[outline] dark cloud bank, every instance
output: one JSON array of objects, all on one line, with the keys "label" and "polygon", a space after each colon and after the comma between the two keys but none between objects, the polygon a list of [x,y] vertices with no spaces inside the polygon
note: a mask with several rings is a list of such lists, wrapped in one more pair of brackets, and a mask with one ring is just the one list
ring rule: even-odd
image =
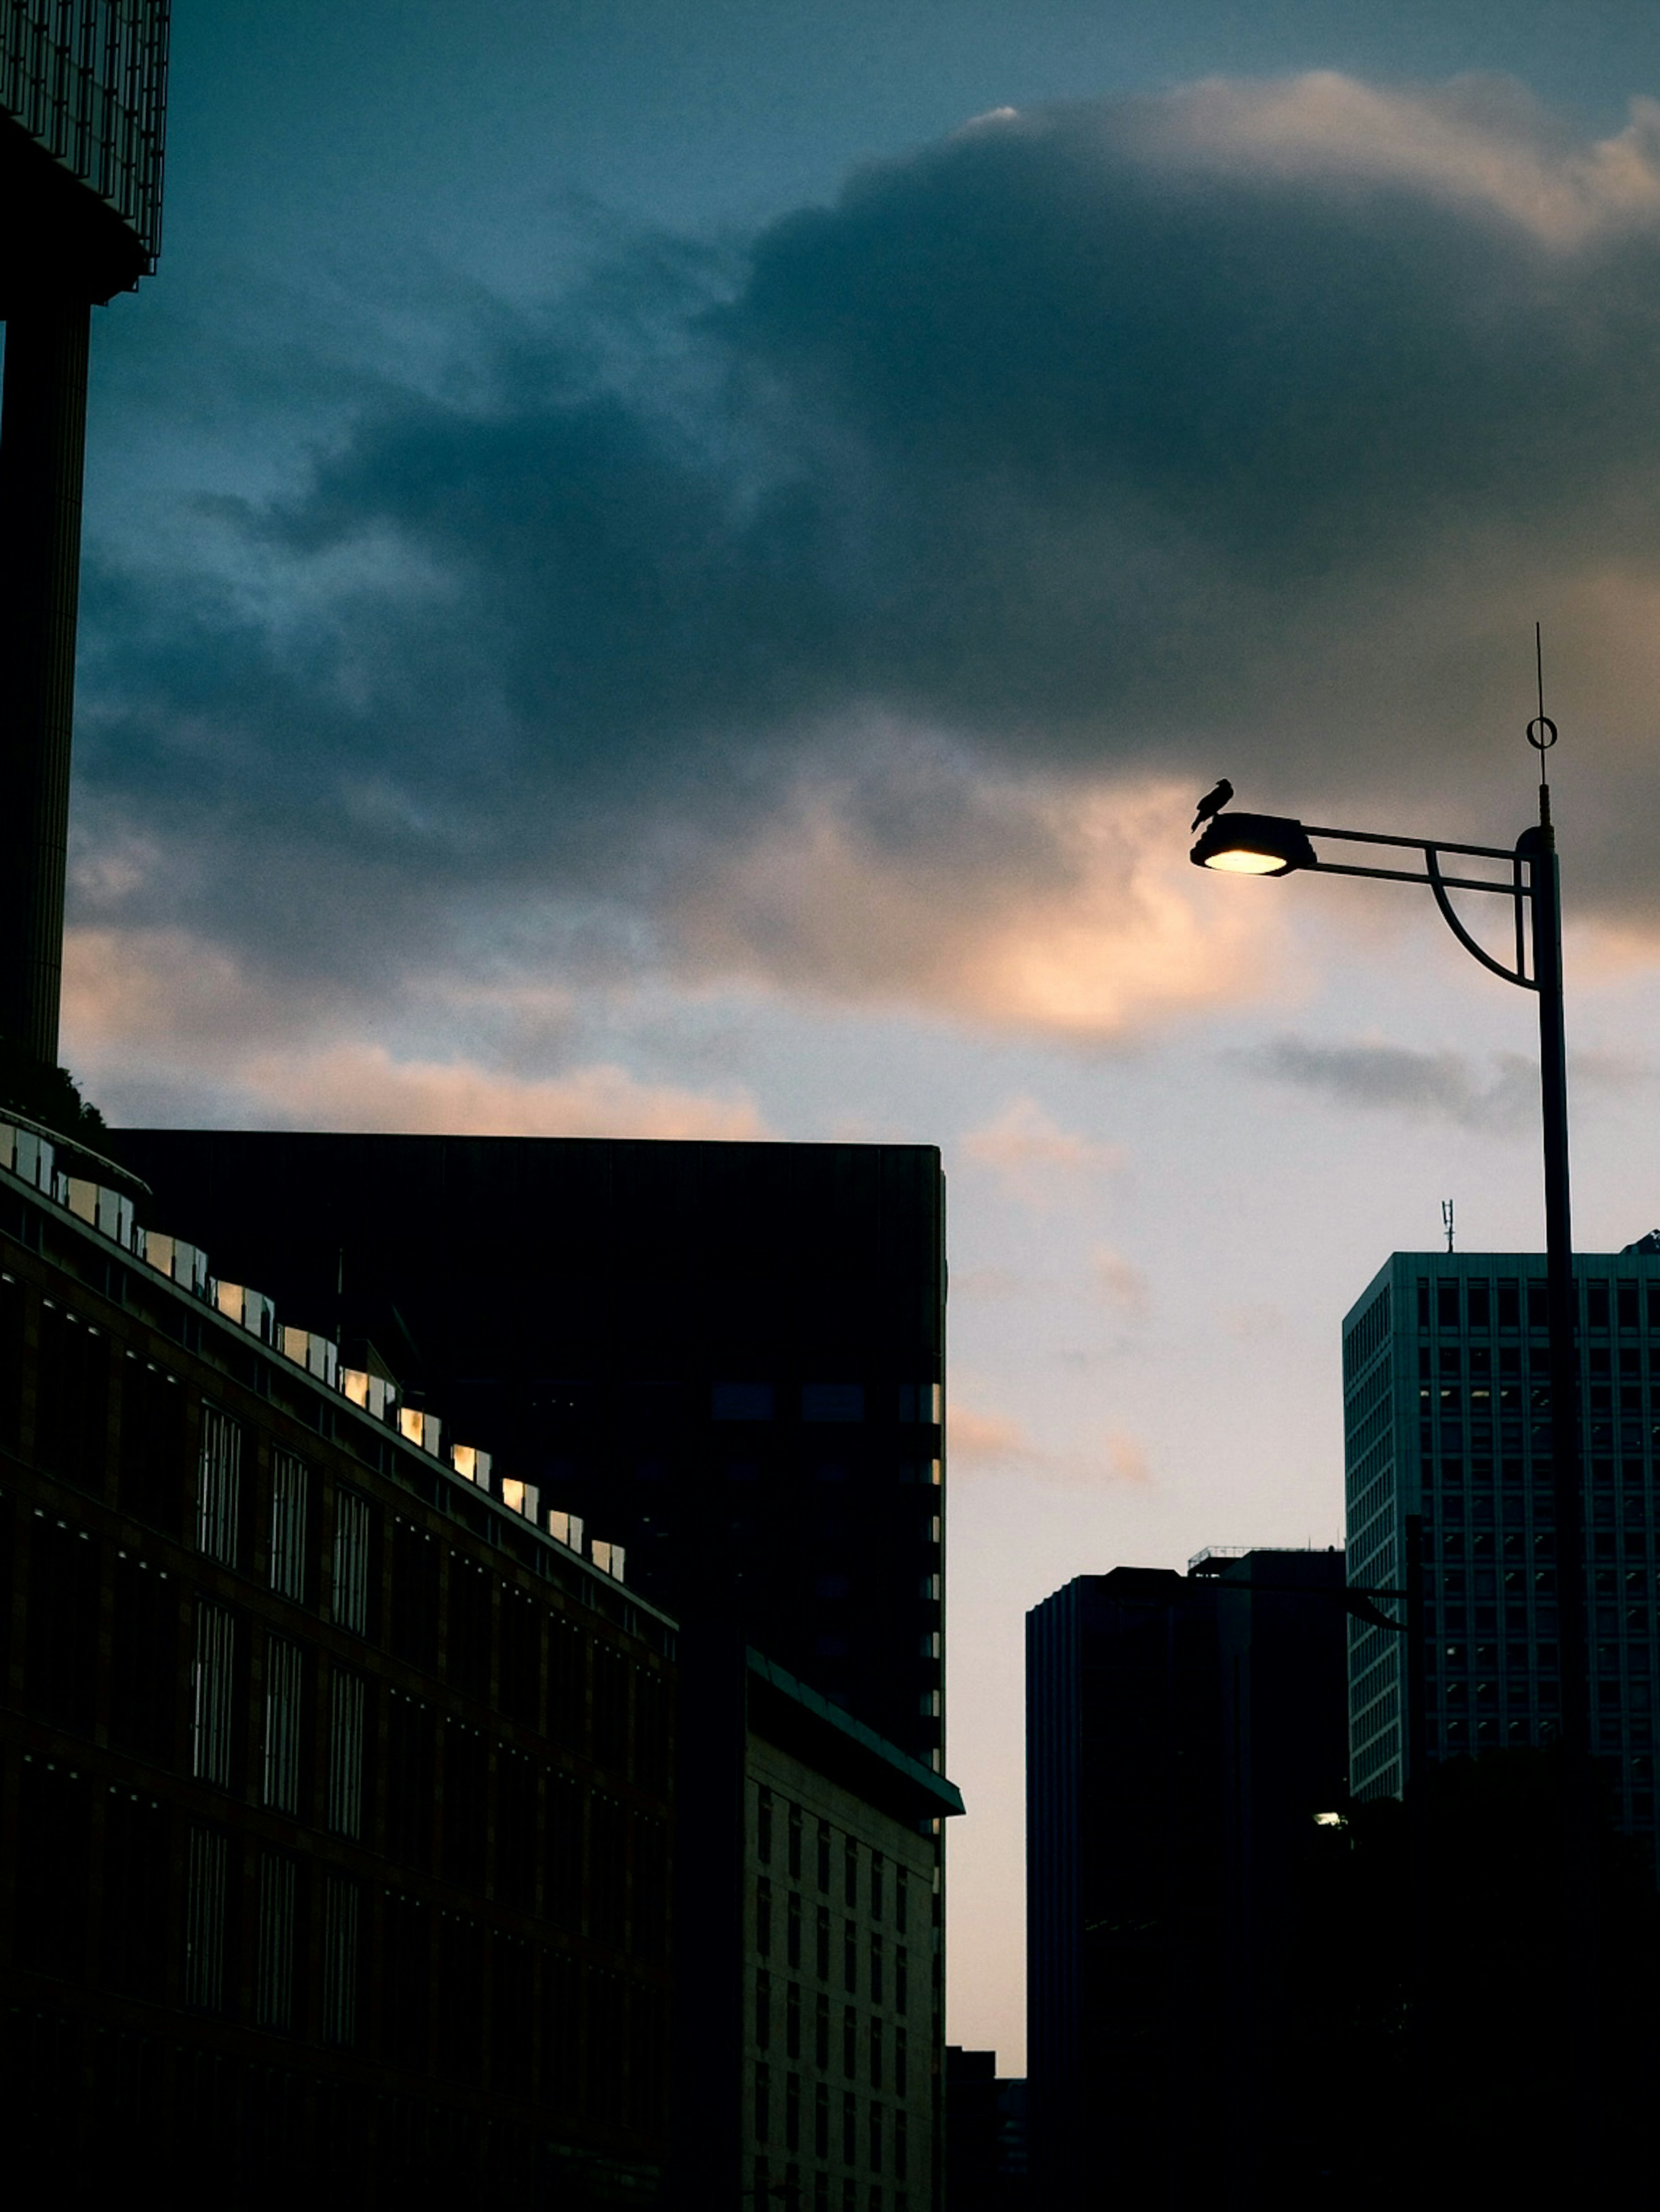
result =
[{"label": "dark cloud bank", "polygon": [[[818,792],[859,848],[934,867],[964,914],[1013,883],[1053,884],[1067,865],[1033,817],[990,803],[991,786],[1227,774],[1257,803],[1378,807],[1481,836],[1523,823],[1530,621],[1542,612],[1558,666],[1573,898],[1644,927],[1654,922],[1648,636],[1660,598],[1660,127],[1646,110],[1609,147],[1589,148],[1505,85],[1384,93],[1316,78],[988,118],[766,230],[726,283],[652,241],[540,319],[493,314],[451,401],[366,376],[362,410],[281,505],[214,526],[215,556],[193,574],[98,567],[88,575],[80,761],[88,838],[155,856],[82,893],[85,918],[192,927],[299,970],[447,957],[472,939],[582,961],[672,959],[679,916],[727,858],[756,845]],[[1419,1072],[1455,1119],[1484,1109]]]}]

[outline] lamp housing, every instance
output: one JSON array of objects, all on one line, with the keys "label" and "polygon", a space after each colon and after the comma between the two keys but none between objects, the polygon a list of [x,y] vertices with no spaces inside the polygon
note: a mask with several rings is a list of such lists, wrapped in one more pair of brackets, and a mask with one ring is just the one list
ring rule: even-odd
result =
[{"label": "lamp housing", "polygon": [[1280,877],[1298,868],[1317,868],[1319,862],[1302,823],[1292,818],[1243,812],[1219,813],[1208,823],[1189,853],[1192,864],[1220,872]]}]

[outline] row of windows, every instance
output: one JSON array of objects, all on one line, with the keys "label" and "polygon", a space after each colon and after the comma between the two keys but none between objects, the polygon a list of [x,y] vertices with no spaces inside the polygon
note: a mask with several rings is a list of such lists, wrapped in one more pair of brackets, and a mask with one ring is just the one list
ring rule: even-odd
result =
[{"label": "row of windows", "polygon": [[[866,1418],[867,1393],[865,1384],[855,1382],[803,1383],[794,1405],[804,1423],[837,1424],[863,1422]],[[715,1421],[770,1421],[779,1415],[782,1393],[770,1382],[716,1382],[711,1388],[710,1413]],[[938,1425],[943,1418],[943,1391],[939,1384],[903,1384],[880,1408],[881,1417],[907,1424],[920,1423]]]},{"label": "row of windows", "polygon": [[[751,2033],[757,2050],[766,2052],[778,2038],[789,2061],[800,2061],[806,2051],[818,2071],[827,2074],[838,2051],[841,2072],[848,2081],[863,2075],[873,2091],[889,2089],[902,2099],[909,2093],[908,2029],[901,2023],[889,2028],[880,2017],[866,2017],[852,2003],[834,2009],[827,1995],[806,1992],[794,1979],[777,1987],[769,1968],[757,1968],[753,1986]],[[865,2020],[865,2063],[859,2064],[860,2019]],[[812,2008],[810,2024],[806,2013],[810,1995]]]},{"label": "row of windows", "polygon": [[[1436,1380],[1452,1384],[1468,1376],[1472,1382],[1489,1387],[1496,1375],[1501,1385],[1523,1381],[1548,1392],[1551,1376],[1549,1349],[1540,1346],[1490,1348],[1442,1345],[1432,1353],[1430,1346],[1419,1347],[1418,1374],[1420,1385]],[[1651,1345],[1645,1352],[1634,1347],[1582,1349],[1581,1378],[1599,1388],[1617,1377],[1626,1387],[1639,1383],[1645,1370],[1651,1378],[1660,1374],[1660,1345]]]},{"label": "row of windows", "polygon": [[[848,2174],[838,2182],[822,2166],[812,2175],[811,2212],[909,2212],[909,2197],[903,2187],[894,2191],[891,2198],[879,2180],[864,2185]],[[763,2155],[754,2160],[749,2201],[757,2205],[781,2203],[795,2212],[807,2212],[808,2203],[800,2165],[792,2160],[780,2170]]]},{"label": "row of windows", "polygon": [[[1542,1330],[1548,1326],[1546,1281],[1541,1278],[1500,1279],[1493,1282],[1446,1280],[1432,1286],[1425,1278],[1417,1285],[1417,1327],[1456,1331],[1467,1327],[1470,1332],[1519,1331],[1524,1316],[1529,1329]],[[1584,1281],[1577,1285],[1581,1325],[1591,1331],[1637,1331],[1645,1319],[1650,1328],[1660,1328],[1660,1279],[1640,1282]]]},{"label": "row of windows", "polygon": [[[826,2082],[813,2083],[810,2110],[811,2154],[821,2162],[837,2156],[844,2166],[863,2165],[873,2176],[890,2173],[901,2182],[909,2176],[909,2114],[871,2099],[863,2104],[853,2091],[842,2092],[838,2104]],[[783,2075],[781,2113],[775,2114],[773,2072],[767,2061],[757,2061],[754,2068],[752,2107],[755,2139],[765,2144],[773,2141],[775,2122],[781,2119],[784,2147],[790,2151],[803,2149],[805,2113],[802,2077],[793,2072]]]},{"label": "row of windows", "polygon": [[643,2127],[661,2118],[665,2021],[661,1996],[642,1983],[402,1893],[180,1816],[140,1795],[101,1786],[70,1767],[25,1756],[16,1808],[19,1893],[30,1909],[14,1912],[15,1964],[26,1970],[144,2000],[237,2019],[252,2029],[373,2053],[398,2069],[544,2101],[555,2111]]},{"label": "row of windows", "polygon": [[[394,1520],[390,1644],[399,1657],[435,1673],[440,1623],[446,1626],[445,1670],[452,1685],[532,1728],[542,1729],[565,1747],[652,1789],[666,1787],[668,1752],[666,1692],[660,1674],[633,1665],[625,1655],[456,1553],[449,1553],[447,1602],[441,1607],[441,1567],[447,1548],[415,1526]],[[175,1756],[173,1686],[179,1668],[180,1586],[164,1571],[118,1547],[113,1555],[88,1532],[37,1508],[31,1519],[25,1693],[33,1710],[80,1734],[94,1727],[99,1684],[94,1675],[106,1571],[112,1581],[109,1724],[125,1745],[170,1765]],[[216,1653],[211,1637],[232,1638],[232,1611],[198,1607],[192,1628],[202,1728],[229,1727],[229,1707],[212,1705],[235,1661]],[[347,1510],[337,1513],[337,1545],[348,1553],[347,1587],[362,1588],[354,1564],[367,1554],[379,1516],[344,1491]],[[271,1638],[277,1686],[301,1664],[295,1642]],[[273,1492],[272,1518],[279,1529],[297,1521],[279,1486]],[[0,1519],[9,1524],[13,1500],[0,1495]]]},{"label": "row of windows", "polygon": [[839,1839],[828,1820],[809,1817],[799,1804],[776,1797],[769,1785],[757,1784],[755,1802],[757,1859],[763,1867],[774,1868],[780,1832],[783,1838],[781,1871],[792,1883],[804,1881],[810,1848],[813,1881],[820,1896],[830,1895],[838,1859],[841,1901],[850,1910],[858,1910],[861,1900],[861,1871],[864,1906],[871,1920],[879,1923],[886,1918],[891,1899],[894,1928],[902,1934],[908,1929],[909,1879],[905,1868],[890,1865],[881,1852],[861,1845],[855,1838],[843,1833]]}]

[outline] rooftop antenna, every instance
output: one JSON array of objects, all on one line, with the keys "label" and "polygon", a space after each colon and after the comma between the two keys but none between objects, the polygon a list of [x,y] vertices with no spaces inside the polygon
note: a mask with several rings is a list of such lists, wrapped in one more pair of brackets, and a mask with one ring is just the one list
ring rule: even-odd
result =
[{"label": "rooftop antenna", "polygon": [[1446,1249],[1449,1255],[1453,1254],[1455,1241],[1454,1202],[1450,1198],[1442,1201],[1441,1209],[1443,1226],[1446,1238]]},{"label": "rooftop antenna", "polygon": [[1528,726],[1527,735],[1529,743],[1540,753],[1540,824],[1548,830],[1551,826],[1549,789],[1546,775],[1545,755],[1558,740],[1557,726],[1544,713],[1541,624],[1535,621],[1535,662],[1537,685],[1538,714]]}]

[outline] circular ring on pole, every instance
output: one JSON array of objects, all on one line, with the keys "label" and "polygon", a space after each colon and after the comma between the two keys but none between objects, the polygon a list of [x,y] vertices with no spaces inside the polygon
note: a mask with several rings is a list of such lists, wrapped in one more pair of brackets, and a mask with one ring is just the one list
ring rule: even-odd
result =
[{"label": "circular ring on pole", "polygon": [[1529,743],[1541,753],[1555,744],[1558,738],[1558,729],[1553,720],[1541,714],[1528,723],[1526,733]]}]

